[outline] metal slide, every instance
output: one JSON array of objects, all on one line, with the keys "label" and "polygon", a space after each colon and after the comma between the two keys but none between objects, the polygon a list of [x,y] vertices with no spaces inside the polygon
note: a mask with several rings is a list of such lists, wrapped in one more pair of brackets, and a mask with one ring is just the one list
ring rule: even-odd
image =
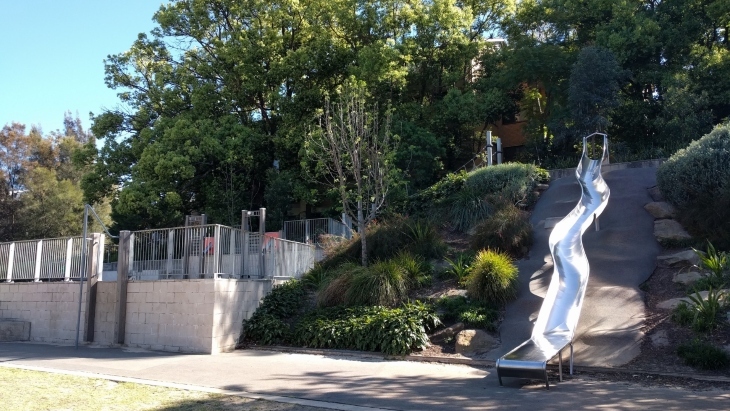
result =
[{"label": "metal slide", "polygon": [[[509,377],[543,379],[549,389],[546,369],[547,363],[557,355],[559,359],[560,378],[562,382],[562,350],[570,346],[570,374],[573,369],[573,340],[581,310],[589,275],[589,265],[582,242],[582,235],[594,221],[598,230],[598,217],[606,207],[610,192],[601,174],[601,165],[608,152],[607,134],[596,133],[583,138],[583,152],[581,160],[576,170],[576,176],[581,187],[582,193],[580,200],[574,209],[554,227],[549,238],[549,244],[554,264],[553,274],[549,287],[533,329],[531,338],[497,360],[496,367],[500,385],[503,377]],[[603,150],[601,159],[591,159],[587,153],[588,137],[603,136]]]}]

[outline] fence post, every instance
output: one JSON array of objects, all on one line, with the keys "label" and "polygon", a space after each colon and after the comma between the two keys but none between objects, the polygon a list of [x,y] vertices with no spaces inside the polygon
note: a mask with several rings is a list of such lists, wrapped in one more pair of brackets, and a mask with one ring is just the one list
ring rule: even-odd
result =
[{"label": "fence post", "polygon": [[34,282],[40,282],[40,272],[41,270],[42,256],[43,240],[37,240],[36,249],[35,261],[34,270]]},{"label": "fence post", "polygon": [[247,273],[249,270],[248,260],[249,256],[249,244],[250,240],[249,231],[249,210],[242,210],[241,224],[242,242],[241,248],[242,252],[241,277],[248,274],[250,279],[250,274]]},{"label": "fence post", "polygon": [[216,278],[216,276],[220,271],[220,243],[221,227],[218,223],[214,227],[213,252],[214,263],[213,266],[213,278]]},{"label": "fence post", "polygon": [[171,229],[168,233],[167,249],[167,253],[166,272],[167,278],[169,278],[173,270],[174,245],[174,240],[175,230]]},{"label": "fence post", "polygon": [[13,282],[12,279],[14,260],[15,243],[14,242],[9,245],[8,262],[7,274],[6,278],[6,282],[10,283]]},{"label": "fence post", "polygon": [[259,230],[261,242],[260,257],[260,277],[265,279],[266,275],[266,263],[265,259],[266,257],[265,253],[266,249],[266,235],[265,222],[266,208],[259,208]]},{"label": "fence post", "polygon": [[125,335],[126,310],[127,302],[127,288],[132,256],[131,249],[132,242],[131,241],[130,231],[120,231],[119,238],[117,273],[117,280],[114,335],[113,340],[115,344],[123,344]]},{"label": "fence post", "polygon": [[103,241],[103,236],[98,233],[92,233],[90,237],[91,241],[88,244],[86,275],[87,280],[86,289],[86,296],[87,300],[86,302],[85,323],[84,330],[85,336],[84,341],[93,342],[94,338],[94,330],[97,284],[99,276],[99,250],[101,247],[101,241]]},{"label": "fence post", "polygon": [[70,279],[71,267],[72,256],[73,244],[73,238],[69,238],[67,241],[66,254],[65,266],[64,277],[64,281],[68,282],[72,280]]},{"label": "fence post", "polygon": [[250,253],[250,233],[247,231],[242,231],[242,263],[241,272],[242,276],[247,275],[250,279],[249,251]]}]

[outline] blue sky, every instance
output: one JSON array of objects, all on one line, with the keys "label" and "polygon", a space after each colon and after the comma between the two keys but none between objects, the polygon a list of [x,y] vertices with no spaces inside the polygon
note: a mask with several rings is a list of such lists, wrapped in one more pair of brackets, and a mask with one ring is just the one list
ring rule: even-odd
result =
[{"label": "blue sky", "polygon": [[104,82],[104,58],[127,50],[140,32],[149,32],[155,25],[151,18],[163,2],[158,0],[0,0],[0,15],[2,19],[0,26],[0,127],[15,122],[31,125],[41,125],[44,134],[61,128],[64,112],[70,110],[75,117],[77,111],[85,129],[90,126],[89,113],[99,114],[106,108],[115,108],[118,104],[115,91],[107,88]]}]

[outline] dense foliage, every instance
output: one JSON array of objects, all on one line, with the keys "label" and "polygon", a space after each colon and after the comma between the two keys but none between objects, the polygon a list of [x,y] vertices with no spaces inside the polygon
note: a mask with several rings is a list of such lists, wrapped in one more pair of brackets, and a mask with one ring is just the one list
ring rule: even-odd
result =
[{"label": "dense foliage", "polygon": [[707,370],[718,370],[727,368],[730,364],[730,355],[723,349],[712,345],[699,339],[695,339],[690,342],[680,345],[677,350],[677,354],[684,360],[687,365]]},{"label": "dense foliage", "polygon": [[708,134],[671,156],[657,171],[657,183],[666,200],[678,209],[678,219],[698,237],[707,239],[722,249],[730,249],[730,125],[726,124],[717,127]]},{"label": "dense foliage", "polygon": [[470,245],[473,250],[477,251],[483,249],[491,249],[503,251],[515,258],[520,258],[527,254],[533,241],[533,235],[532,226],[529,220],[529,215],[525,212],[510,204],[508,204],[500,209],[488,218],[476,226],[473,236],[470,239]]},{"label": "dense foliage", "polygon": [[293,280],[276,287],[265,297],[250,319],[244,321],[241,339],[262,344],[272,344],[285,342],[291,338],[291,330],[288,321],[304,310],[306,292],[302,282]]},{"label": "dense foliage", "polygon": [[[24,125],[16,123],[4,126],[0,131],[0,242],[8,241],[81,235],[83,222],[83,194],[79,184],[87,166],[76,159],[83,153],[83,145],[94,138],[82,128],[80,120],[66,113],[64,119],[64,128],[45,135],[38,129],[34,127],[27,131]],[[108,206],[103,202],[96,205],[97,212],[103,217],[108,215]]]},{"label": "dense foliage", "polygon": [[296,326],[294,341],[299,345],[320,348],[354,349],[368,351],[376,351],[394,355],[403,355],[425,348],[429,342],[427,333],[434,330],[441,323],[429,307],[416,303],[406,304],[399,308],[388,308],[377,306],[368,307],[334,308],[317,310],[305,316]]},{"label": "dense foliage", "polygon": [[453,296],[449,297],[441,297],[436,303],[437,312],[443,321],[451,321],[462,322],[467,327],[481,328],[490,331],[496,331],[495,324],[499,316],[497,311],[492,307],[480,302],[468,299],[462,296]]},{"label": "dense foliage", "polygon": [[484,149],[480,130],[502,121],[520,121],[528,140],[518,158],[552,167],[577,154],[580,135],[598,128],[611,134],[612,161],[665,156],[703,134],[730,113],[730,45],[725,34],[730,11],[719,2],[702,3],[697,0],[571,2],[567,0],[382,2],[372,0],[302,1],[178,0],[161,7],[154,17],[157,26],[151,33],[139,35],[129,49],[106,59],[106,82],[119,93],[121,106],[95,117],[92,130],[103,142],[103,147],[88,146],[87,163],[94,167],[82,182],[87,200],[112,198],[115,223],[128,229],[173,225],[193,211],[206,213],[214,223],[236,224],[240,208],[269,207],[278,221],[287,215],[286,205],[303,199],[310,204],[326,204],[330,194],[314,183],[317,171],[306,161],[305,138],[318,128],[326,97],[335,97],[349,78],[365,86],[369,102],[392,114],[392,130],[399,142],[391,162],[399,170],[394,197],[406,197],[436,182]]},{"label": "dense foliage", "polygon": [[466,233],[482,221],[506,207],[515,207],[526,208],[536,200],[534,191],[537,184],[549,180],[546,171],[531,164],[507,163],[491,167],[481,168],[468,173],[450,174],[436,184],[409,198],[410,210],[414,214],[424,216],[443,223],[445,216],[453,228]]},{"label": "dense foliage", "polygon": [[518,271],[511,259],[507,254],[491,250],[483,250],[477,253],[469,270],[469,274],[466,281],[467,295],[470,298],[480,302],[498,307],[502,306],[516,297],[517,293],[517,281]]},{"label": "dense foliage", "polygon": [[[446,247],[432,223],[424,220],[417,220],[401,216],[393,216],[387,220],[369,226],[366,231],[368,246],[368,256],[369,262],[387,260],[404,251],[427,259],[438,258],[444,254]],[[349,241],[338,244],[332,249],[328,251],[327,259],[321,263],[326,268],[333,268],[347,261],[359,261],[361,253],[361,241],[356,237]]]}]

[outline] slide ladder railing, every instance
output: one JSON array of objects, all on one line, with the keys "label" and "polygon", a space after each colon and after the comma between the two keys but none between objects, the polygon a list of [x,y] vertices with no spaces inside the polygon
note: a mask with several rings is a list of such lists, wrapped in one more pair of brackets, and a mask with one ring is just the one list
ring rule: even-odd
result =
[{"label": "slide ladder railing", "polygon": [[[580,163],[576,170],[576,176],[582,191],[580,200],[574,209],[554,227],[549,238],[549,246],[553,260],[554,270],[549,287],[533,329],[531,338],[497,360],[496,366],[498,378],[501,386],[503,377],[543,379],[548,390],[547,363],[557,356],[559,360],[559,377],[562,382],[562,352],[565,348],[570,347],[570,373],[573,373],[573,341],[584,298],[590,271],[582,240],[582,236],[594,221],[598,230],[598,217],[607,205],[610,191],[601,174],[601,164],[608,154],[608,143],[607,134],[595,133],[583,138],[583,151]],[[588,154],[588,139],[603,136],[603,147],[601,159],[592,159]]]}]

